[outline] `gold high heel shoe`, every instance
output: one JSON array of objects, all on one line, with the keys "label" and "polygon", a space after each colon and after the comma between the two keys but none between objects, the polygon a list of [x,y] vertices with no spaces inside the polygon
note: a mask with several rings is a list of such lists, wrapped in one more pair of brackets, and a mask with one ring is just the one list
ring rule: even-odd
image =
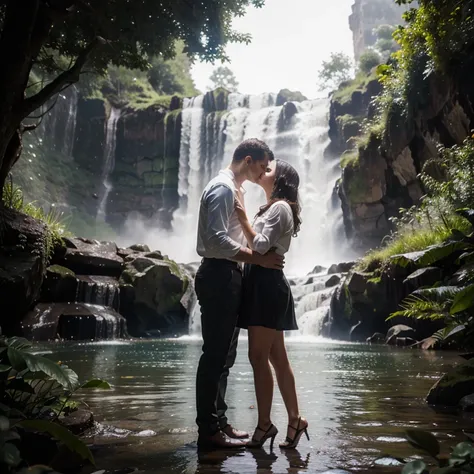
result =
[{"label": "gold high heel shoe", "polygon": [[295,449],[297,446],[303,433],[304,432],[309,442],[310,438],[307,430],[308,426],[307,424],[304,428],[300,428],[301,417],[299,417],[297,426],[296,428],[290,425],[287,425],[294,430],[295,430],[295,434],[293,438],[287,436],[285,441],[279,445],[280,448],[287,449]]},{"label": "gold high heel shoe", "polygon": [[[272,451],[275,437],[278,433],[278,430],[272,423],[267,430],[261,429],[258,425],[251,440],[246,443],[246,447],[250,449],[257,448],[262,448],[263,444],[268,440],[266,439],[271,439],[270,445],[270,449]],[[259,439],[255,439],[255,434],[258,430],[265,434]]]}]

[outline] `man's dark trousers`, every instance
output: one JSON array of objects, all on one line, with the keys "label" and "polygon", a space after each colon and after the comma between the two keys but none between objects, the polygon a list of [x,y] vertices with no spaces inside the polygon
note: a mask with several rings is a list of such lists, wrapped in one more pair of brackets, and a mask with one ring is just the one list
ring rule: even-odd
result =
[{"label": "man's dark trousers", "polygon": [[195,289],[201,309],[201,317],[203,342],[202,353],[199,363],[196,382],[197,422],[200,436],[211,436],[227,425],[225,396],[229,371],[235,362],[239,330],[236,326],[241,301],[242,279],[242,272],[237,263],[228,260],[204,258],[197,272],[195,280]]}]

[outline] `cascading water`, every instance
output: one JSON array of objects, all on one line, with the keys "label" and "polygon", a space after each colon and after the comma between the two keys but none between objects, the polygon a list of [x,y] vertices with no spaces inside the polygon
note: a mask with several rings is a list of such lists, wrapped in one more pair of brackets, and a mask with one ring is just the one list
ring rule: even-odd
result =
[{"label": "cascading water", "polygon": [[108,197],[112,188],[112,184],[109,180],[110,174],[113,171],[115,164],[116,135],[117,123],[120,117],[121,113],[120,109],[118,109],[112,106],[110,112],[106,125],[106,132],[104,152],[104,163],[102,171],[102,179],[104,187],[104,190],[101,196],[98,211],[97,218],[103,220],[105,219],[107,202]]},{"label": "cascading water", "polygon": [[62,152],[67,156],[71,157],[74,144],[76,124],[77,114],[78,100],[79,96],[77,87],[73,85],[70,88],[70,95],[68,99],[68,111],[66,120],[65,124],[63,144],[62,148]]},{"label": "cascading water", "polygon": [[[227,110],[219,112],[206,112],[205,97],[201,96],[188,100],[184,105],[182,120],[179,179],[180,206],[173,216],[173,238],[163,243],[163,249],[173,257],[177,250],[179,261],[190,262],[200,259],[195,252],[195,244],[200,195],[207,182],[231,161],[234,149],[244,139],[254,137],[265,140],[274,152],[276,158],[287,159],[300,173],[300,194],[303,224],[297,238],[293,240],[292,247],[286,259],[286,273],[292,275],[307,275],[316,264],[329,264],[352,257],[343,231],[341,206],[333,207],[333,194],[336,181],[340,174],[338,160],[332,160],[324,156],[324,151],[328,144],[328,113],[329,101],[325,99],[309,100],[299,103],[288,103],[282,106],[275,106],[276,94],[264,94],[250,96],[234,93],[229,95]],[[320,287],[305,284],[307,279],[294,279],[296,294],[303,285],[309,294],[297,302],[297,313],[301,334],[318,335],[329,310],[329,302],[332,291],[324,288],[324,276],[317,276]],[[258,186],[251,183],[245,183],[246,194],[245,199],[248,216],[253,216],[264,201],[264,194]],[[198,331],[199,311],[197,307],[191,316],[190,333]]]}]

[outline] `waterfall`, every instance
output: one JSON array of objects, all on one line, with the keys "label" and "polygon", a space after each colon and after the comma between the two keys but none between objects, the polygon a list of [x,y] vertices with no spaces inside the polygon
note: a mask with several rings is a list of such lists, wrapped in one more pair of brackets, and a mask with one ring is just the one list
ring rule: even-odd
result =
[{"label": "waterfall", "polygon": [[104,190],[101,197],[97,217],[105,220],[106,212],[107,200],[113,184],[109,181],[110,173],[113,171],[115,164],[116,132],[118,119],[120,118],[121,111],[112,106],[106,124],[106,131],[104,153],[104,162],[102,172],[102,179],[104,187]]},{"label": "waterfall", "polygon": [[63,93],[60,93],[45,104],[42,111],[45,114],[36,132],[38,138],[40,143],[45,143],[52,148],[63,154],[67,157],[71,158],[74,144],[79,94],[78,89],[74,84],[66,89]]},{"label": "waterfall", "polygon": [[118,312],[119,310],[120,294],[118,283],[113,277],[99,276],[93,276],[77,275],[78,282],[77,287],[75,301],[85,303],[109,307]]},{"label": "waterfall", "polygon": [[[338,159],[332,160],[324,156],[324,151],[329,143],[328,132],[328,117],[329,99],[308,100],[300,103],[290,103],[295,111],[290,119],[285,121],[285,106],[274,106],[276,94],[263,94],[251,96],[235,93],[228,96],[228,110],[220,112],[207,112],[203,107],[204,95],[185,101],[182,118],[181,142],[179,164],[179,208],[173,213],[172,228],[172,239],[163,243],[164,250],[173,256],[177,255],[180,261],[189,262],[199,260],[195,250],[195,243],[200,197],[202,190],[208,181],[230,162],[235,148],[243,139],[257,137],[267,142],[274,152],[275,157],[289,161],[300,173],[300,195],[303,223],[298,238],[294,239],[291,250],[286,259],[286,270],[288,274],[306,274],[317,264],[329,265],[335,262],[353,257],[345,237],[340,206],[333,207],[333,190],[340,173]],[[249,216],[253,216],[264,201],[264,195],[259,186],[247,182],[243,184],[247,192],[245,196],[246,206]]]},{"label": "waterfall", "polygon": [[[300,197],[302,208],[302,227],[286,258],[285,271],[287,275],[306,275],[316,265],[329,265],[336,262],[353,258],[342,224],[342,212],[339,203],[334,204],[334,188],[340,175],[339,158],[325,156],[325,150],[329,144],[328,129],[329,99],[308,100],[276,106],[276,95],[268,93],[250,96],[232,92],[228,97],[227,109],[222,111],[208,111],[204,95],[185,101],[182,116],[181,141],[179,164],[179,208],[173,213],[171,237],[161,243],[161,248],[173,258],[183,262],[199,261],[195,248],[200,196],[207,182],[231,161],[234,149],[243,139],[255,137],[264,140],[274,152],[276,158],[286,160],[296,168],[300,176]],[[320,275],[312,280],[322,280],[309,286],[302,280],[295,279],[294,292],[305,291],[309,296],[297,301],[297,313],[301,334],[319,335],[328,314],[330,297],[333,290],[325,288],[324,277]],[[242,186],[246,189],[245,200],[248,215],[252,217],[264,201],[264,193],[258,185],[247,182]],[[196,332],[199,325],[199,309],[192,311],[189,332]]]},{"label": "waterfall", "polygon": [[79,96],[77,87],[73,85],[70,88],[70,96],[68,99],[68,105],[67,116],[65,124],[63,142],[62,151],[66,156],[71,157],[74,143],[77,113],[78,101]]}]

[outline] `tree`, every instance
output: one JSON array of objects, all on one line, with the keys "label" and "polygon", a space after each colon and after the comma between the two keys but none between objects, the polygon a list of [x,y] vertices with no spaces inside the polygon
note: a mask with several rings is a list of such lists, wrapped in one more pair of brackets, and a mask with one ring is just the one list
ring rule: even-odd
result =
[{"label": "tree", "polygon": [[[174,56],[176,40],[184,41],[186,54],[208,60],[226,59],[225,47],[228,42],[250,42],[249,35],[237,33],[231,27],[232,17],[244,15],[247,5],[261,7],[265,0],[202,0],[198,2],[167,0],[127,0],[103,1],[81,0],[0,0],[0,190],[2,189],[9,171],[21,154],[23,133],[36,126],[26,119],[47,102],[66,88],[79,80],[81,72],[105,73],[109,64],[135,69],[147,70],[149,57],[160,54],[165,60]],[[48,79],[37,92],[28,93],[30,74],[33,68],[44,72]]]},{"label": "tree", "polygon": [[210,77],[210,81],[212,82],[212,89],[222,87],[232,92],[237,92],[238,88],[238,82],[233,71],[229,68],[225,66],[218,66],[213,72]]},{"label": "tree", "polygon": [[383,24],[374,29],[373,32],[376,38],[376,41],[374,45],[374,49],[379,52],[385,62],[390,55],[398,49],[398,43],[393,39],[393,34],[395,30],[395,27],[387,24]]},{"label": "tree", "polygon": [[336,53],[331,53],[329,60],[322,62],[322,66],[318,74],[320,82],[320,90],[332,89],[333,90],[337,88],[339,84],[350,79],[353,65],[352,66],[352,61],[349,56],[341,52]]},{"label": "tree", "polygon": [[377,52],[371,49],[367,49],[366,51],[362,53],[359,59],[359,70],[365,74],[369,74],[373,68],[379,65],[383,62],[381,55]]},{"label": "tree", "polygon": [[183,42],[178,42],[176,49],[176,56],[170,60],[166,60],[161,56],[156,56],[151,59],[150,64],[150,68],[147,72],[148,79],[154,90],[160,94],[166,95],[179,94],[187,96],[197,95],[198,93],[190,72],[191,64],[187,55],[183,52],[184,46]]}]

